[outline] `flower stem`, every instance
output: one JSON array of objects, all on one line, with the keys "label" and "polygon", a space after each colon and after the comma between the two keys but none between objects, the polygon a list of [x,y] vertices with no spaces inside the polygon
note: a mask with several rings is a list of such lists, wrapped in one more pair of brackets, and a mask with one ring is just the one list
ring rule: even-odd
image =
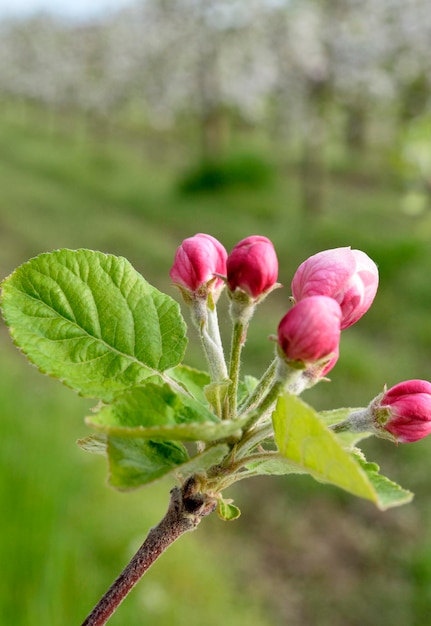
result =
[{"label": "flower stem", "polygon": [[236,417],[237,409],[237,399],[241,352],[244,342],[244,337],[247,331],[248,324],[244,325],[241,321],[238,320],[234,322],[233,328],[231,350],[229,368],[229,375],[230,383],[228,395],[229,419],[233,419]]},{"label": "flower stem", "polygon": [[303,370],[292,368],[281,359],[276,359],[275,372],[268,390],[266,395],[261,395],[260,401],[254,409],[250,411],[250,417],[243,431],[247,432],[255,423],[264,418],[266,413],[274,406],[279,396],[286,391],[295,395],[299,395],[304,388],[304,384]]},{"label": "flower stem", "polygon": [[262,377],[253,391],[247,399],[243,403],[239,408],[239,415],[243,414],[243,413],[257,405],[267,392],[271,385],[273,381],[275,374],[277,366],[277,359],[274,359]]},{"label": "flower stem", "polygon": [[208,364],[212,382],[220,382],[227,379],[228,375],[223,351],[215,306],[212,308],[208,307],[207,301],[201,298],[197,298],[193,300],[192,309],[192,318],[194,323],[198,330],[202,346]]},{"label": "flower stem", "polygon": [[373,430],[372,425],[373,425],[369,410],[367,409],[362,409],[351,412],[346,419],[338,423],[328,426],[332,431],[336,433],[349,432],[353,433],[362,432],[369,432]]},{"label": "flower stem", "polygon": [[194,530],[203,518],[214,511],[216,507],[216,501],[205,494],[196,492],[196,480],[192,476],[184,485],[182,489],[175,487],[171,492],[171,497],[168,509],[160,523],[150,530],[146,539],[132,559],[84,621],[82,626],[103,626],[107,621],[130,591],[151,566],[167,548],[186,532]]}]

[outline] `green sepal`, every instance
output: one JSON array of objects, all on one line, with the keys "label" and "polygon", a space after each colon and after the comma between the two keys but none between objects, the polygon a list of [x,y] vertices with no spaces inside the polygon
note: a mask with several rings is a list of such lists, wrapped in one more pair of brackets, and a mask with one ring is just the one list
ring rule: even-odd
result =
[{"label": "green sepal", "polygon": [[176,366],[182,361],[186,345],[186,328],[178,303],[153,287],[136,271],[126,259],[89,250],[70,250],[64,249],[39,255],[15,270],[2,284],[2,302],[3,314],[14,342],[41,371],[59,379],[82,395],[109,401],[120,391],[138,384],[148,377]]}]

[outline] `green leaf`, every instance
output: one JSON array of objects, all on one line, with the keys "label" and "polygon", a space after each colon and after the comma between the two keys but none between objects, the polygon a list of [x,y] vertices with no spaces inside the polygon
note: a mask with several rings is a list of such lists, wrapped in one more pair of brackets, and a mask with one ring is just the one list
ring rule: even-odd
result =
[{"label": "green leaf", "polygon": [[83,395],[110,401],[118,391],[129,388],[155,373],[174,367],[182,360],[186,345],[186,328],[177,303],[147,283],[126,259],[88,250],[59,250],[54,252],[40,255],[17,269],[3,283],[2,305],[4,317],[14,341],[40,370],[59,379]]},{"label": "green leaf", "polygon": [[240,380],[238,386],[238,404],[240,405],[254,390],[259,382],[258,379],[252,376],[246,375],[243,380]]},{"label": "green leaf", "polygon": [[219,423],[218,419],[207,407],[185,393],[175,391],[169,385],[158,380],[152,380],[117,395],[112,404],[102,409],[97,415],[95,421],[106,424],[124,426],[132,428],[139,427],[170,426],[193,423],[204,423],[208,422]]},{"label": "green leaf", "polygon": [[161,446],[157,443],[141,439],[136,439],[129,441],[98,433],[77,441],[78,445],[84,450],[91,453],[100,454],[108,457],[110,472],[110,485],[120,489],[133,489],[173,472],[178,477],[186,478],[192,474],[205,472],[211,467],[220,463],[229,452],[229,445],[220,443],[213,446],[189,459],[183,447],[172,442]]},{"label": "green leaf", "polygon": [[[334,410],[322,411],[318,413],[321,420],[328,426],[338,423],[346,419],[350,413],[364,409],[352,408],[340,408]],[[354,446],[362,440],[372,436],[371,432],[359,432],[354,433],[346,432],[336,433],[337,437],[347,449]]]},{"label": "green leaf", "polygon": [[107,447],[109,470],[109,481],[112,486],[121,490],[132,489],[154,481],[171,472],[178,466],[188,461],[188,455],[186,449],[181,444],[174,442],[163,442],[149,441],[145,439],[126,439],[109,436]]},{"label": "green leaf", "polygon": [[395,506],[408,503],[413,499],[414,495],[413,493],[400,487],[400,486],[386,477],[379,474],[379,466],[375,463],[370,463],[366,461],[361,451],[357,450],[354,453],[355,458],[364,471],[366,472],[367,476],[378,496],[382,509],[386,509]]},{"label": "green leaf", "polygon": [[224,500],[220,498],[217,502],[217,513],[220,519],[224,521],[233,521],[239,518],[241,514],[240,509],[236,506],[229,500]]},{"label": "green leaf", "polygon": [[206,404],[206,398],[204,388],[209,385],[211,380],[209,374],[182,364],[174,368],[167,371],[168,376],[180,384],[194,396],[198,400],[204,404]]},{"label": "green leaf", "polygon": [[187,462],[176,468],[175,473],[177,476],[187,477],[193,474],[206,472],[209,468],[220,463],[229,452],[229,445],[221,443],[213,446],[192,458]]},{"label": "green leaf", "polygon": [[84,438],[77,440],[77,443],[80,448],[88,452],[95,454],[106,455],[107,451],[107,436],[102,433],[97,433]]},{"label": "green leaf", "polygon": [[230,384],[230,380],[226,379],[226,380],[214,382],[207,385],[204,390],[205,397],[210,405],[212,406],[216,414],[221,417],[223,413],[223,407],[227,397]]},{"label": "green leaf", "polygon": [[247,470],[252,471],[254,475],[283,475],[295,473],[296,474],[304,474],[309,472],[296,464],[290,462],[285,458],[281,456],[277,457],[273,457],[267,460],[260,460],[246,465]]},{"label": "green leaf", "polygon": [[[233,422],[229,420],[221,421],[209,410],[207,403],[203,404],[185,393],[180,393],[157,377],[153,377],[142,384],[116,396],[111,405],[104,406],[94,415],[87,417],[87,423],[100,431],[114,436],[187,441],[214,441],[240,434],[242,428],[248,421],[247,416]],[[175,369],[175,378],[205,381],[206,374],[181,366]],[[167,373],[171,376],[173,369]]]},{"label": "green leaf", "polygon": [[[330,483],[361,497],[372,501],[382,510],[392,506],[403,504],[407,501],[408,493],[378,474],[375,465],[371,464],[371,469],[365,470],[363,465],[365,461],[359,462],[357,456],[345,450],[342,443],[333,432],[328,429],[313,409],[294,396],[287,394],[279,399],[273,418],[275,438],[280,454],[290,462],[320,481]],[[390,489],[388,483],[392,485]]]},{"label": "green leaf", "polygon": [[87,417],[86,422],[100,431],[116,437],[156,439],[188,441],[213,441],[225,438],[240,432],[240,428],[247,422],[247,418],[235,421],[219,421],[209,409],[193,398],[185,394],[176,392],[167,384],[158,384],[151,381],[118,395],[111,405],[102,407],[95,415]]}]

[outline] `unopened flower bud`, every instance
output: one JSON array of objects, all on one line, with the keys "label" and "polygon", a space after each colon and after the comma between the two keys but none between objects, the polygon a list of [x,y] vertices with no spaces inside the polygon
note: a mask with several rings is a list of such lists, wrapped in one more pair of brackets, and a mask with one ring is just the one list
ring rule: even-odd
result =
[{"label": "unopened flower bud", "polygon": [[418,441],[431,433],[431,383],[423,380],[409,380],[396,385],[377,398],[370,406],[374,423],[375,430],[383,430],[392,435],[395,440],[405,443]]},{"label": "unopened flower bud", "polygon": [[220,242],[212,236],[200,233],[183,241],[176,251],[174,262],[170,272],[171,279],[182,291],[189,295],[194,295],[205,297],[211,292],[215,301],[224,285],[224,281],[216,275],[226,275],[226,266],[227,252]]},{"label": "unopened flower bud", "polygon": [[339,305],[334,299],[324,296],[314,296],[304,299],[293,306],[283,318],[278,327],[278,345],[285,358],[291,362],[299,362],[306,367],[322,364],[319,375],[324,375],[336,364],[339,349],[341,310]]},{"label": "unopened flower bud", "polygon": [[342,311],[341,329],[345,329],[359,320],[370,307],[375,297],[378,285],[378,270],[376,264],[363,252],[359,250],[351,250],[349,246],[320,252],[310,257],[300,265],[295,274],[291,286],[294,299],[298,302],[307,297],[318,295],[328,296],[336,300],[340,306]]},{"label": "unopened flower bud", "polygon": [[424,380],[409,380],[398,384],[375,397],[367,408],[354,411],[342,422],[332,425],[331,429],[337,432],[370,432],[379,437],[403,443],[408,443],[418,441],[431,433],[431,383]]},{"label": "unopened flower bud", "polygon": [[261,236],[249,236],[238,243],[229,255],[227,259],[227,282],[231,293],[238,289],[246,293],[251,298],[255,300],[263,296],[276,285],[278,273],[278,262],[275,250],[271,241],[265,237]]}]

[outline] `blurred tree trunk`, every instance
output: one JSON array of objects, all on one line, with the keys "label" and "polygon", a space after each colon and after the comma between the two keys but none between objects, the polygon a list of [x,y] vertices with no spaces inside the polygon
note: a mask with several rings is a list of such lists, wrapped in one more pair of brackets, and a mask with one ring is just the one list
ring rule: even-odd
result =
[{"label": "blurred tree trunk", "polygon": [[365,149],[366,143],[367,112],[365,103],[360,100],[347,104],[346,112],[345,135],[345,142],[348,149],[357,152],[361,152]]},{"label": "blurred tree trunk", "polygon": [[324,203],[326,172],[326,166],[323,155],[324,143],[321,120],[315,119],[309,126],[309,130],[304,138],[303,151],[301,166],[302,192],[302,200],[303,208],[306,214],[315,214],[323,212]]},{"label": "blurred tree trunk", "polygon": [[229,122],[227,114],[219,107],[214,107],[202,112],[200,119],[201,143],[201,157],[204,162],[216,162],[220,160],[225,152],[229,134]]},{"label": "blurred tree trunk", "polygon": [[400,119],[401,123],[407,122],[414,118],[419,116],[426,111],[429,101],[429,89],[428,78],[425,73],[421,73],[404,86],[404,87],[400,92]]},{"label": "blurred tree trunk", "polygon": [[306,128],[304,134],[301,167],[302,189],[302,202],[305,213],[311,215],[323,212],[327,172],[324,149],[326,142],[325,120],[327,111],[327,104],[329,100],[330,85],[328,80],[308,80],[308,102],[310,109]]},{"label": "blurred tree trunk", "polygon": [[228,135],[228,124],[229,120],[223,105],[220,70],[220,53],[223,43],[222,34],[212,27],[211,13],[216,3],[212,0],[198,0],[196,7],[197,13],[196,19],[198,29],[200,33],[198,62],[196,72],[198,102],[201,145],[201,160],[205,162],[216,162],[220,160],[225,152]]}]

